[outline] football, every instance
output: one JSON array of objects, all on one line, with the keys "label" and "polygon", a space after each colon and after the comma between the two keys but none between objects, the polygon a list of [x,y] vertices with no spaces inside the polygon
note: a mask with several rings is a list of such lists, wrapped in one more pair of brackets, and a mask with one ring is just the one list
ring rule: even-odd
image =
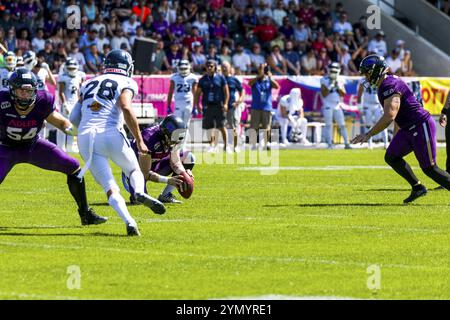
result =
[{"label": "football", "polygon": [[182,197],[186,199],[190,198],[194,190],[194,182],[192,178],[190,177],[188,173],[184,171],[180,175],[181,179],[184,181],[183,186],[183,191],[181,191],[181,187],[177,187],[179,193]]}]

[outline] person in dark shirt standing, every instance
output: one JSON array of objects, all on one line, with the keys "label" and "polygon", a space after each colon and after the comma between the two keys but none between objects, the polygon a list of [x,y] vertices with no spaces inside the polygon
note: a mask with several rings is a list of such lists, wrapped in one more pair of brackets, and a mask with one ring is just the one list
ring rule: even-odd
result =
[{"label": "person in dark shirt standing", "polygon": [[244,91],[241,83],[233,74],[231,66],[228,62],[222,62],[222,72],[227,82],[229,89],[229,94],[230,96],[228,104],[227,119],[228,127],[232,130],[233,134],[233,152],[239,152],[238,144],[238,140],[240,125],[241,114],[243,110]]},{"label": "person in dark shirt standing", "polygon": [[[217,73],[217,65],[215,60],[208,60],[206,64],[206,74],[200,78],[194,99],[194,107],[200,114],[203,108],[203,129],[208,130],[208,136],[210,143],[210,152],[214,152],[216,150],[218,142],[213,133],[213,129],[216,128],[221,131],[224,143],[224,151],[227,151],[227,132],[225,127],[226,119],[226,113],[228,109],[229,93],[229,89],[225,77]],[[199,99],[202,94],[202,109],[200,109]]]},{"label": "person in dark shirt standing", "polygon": [[403,158],[413,151],[423,172],[441,186],[450,191],[450,175],[436,166],[436,124],[429,112],[425,110],[414,94],[404,81],[396,76],[391,75],[384,57],[376,55],[371,55],[363,59],[360,66],[360,73],[365,76],[367,83],[378,88],[378,98],[384,110],[384,114],[380,119],[367,133],[359,135],[353,139],[351,143],[364,143],[388,127],[394,121],[400,128],[392,140],[385,154],[385,161],[412,186],[411,195],[402,202],[409,203],[420,197],[427,194],[427,188],[417,179],[408,163]]}]

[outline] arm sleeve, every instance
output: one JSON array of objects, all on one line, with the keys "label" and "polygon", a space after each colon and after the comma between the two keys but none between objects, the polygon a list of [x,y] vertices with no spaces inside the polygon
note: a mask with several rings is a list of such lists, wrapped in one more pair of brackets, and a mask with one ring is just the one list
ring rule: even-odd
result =
[{"label": "arm sleeve", "polygon": [[69,119],[74,126],[78,127],[81,120],[81,105],[80,101],[78,101],[73,108],[70,114]]}]

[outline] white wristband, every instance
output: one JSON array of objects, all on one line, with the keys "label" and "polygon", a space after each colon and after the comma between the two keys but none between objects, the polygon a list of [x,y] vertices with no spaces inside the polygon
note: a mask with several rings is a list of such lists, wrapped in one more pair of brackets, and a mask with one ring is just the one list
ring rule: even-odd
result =
[{"label": "white wristband", "polygon": [[170,178],[168,178],[165,176],[159,175],[158,180],[159,183],[165,183],[167,184],[169,179]]}]

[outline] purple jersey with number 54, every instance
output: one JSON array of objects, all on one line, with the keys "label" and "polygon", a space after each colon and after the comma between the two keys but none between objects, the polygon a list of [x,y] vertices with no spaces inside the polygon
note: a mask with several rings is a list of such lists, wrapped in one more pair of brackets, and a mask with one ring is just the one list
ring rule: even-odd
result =
[{"label": "purple jersey with number 54", "polygon": [[37,91],[37,95],[34,107],[27,115],[23,116],[18,113],[8,91],[0,92],[0,144],[10,146],[23,146],[33,144],[38,138],[38,134],[41,129],[46,118],[55,110],[54,103],[54,96],[51,94],[43,90]]}]

